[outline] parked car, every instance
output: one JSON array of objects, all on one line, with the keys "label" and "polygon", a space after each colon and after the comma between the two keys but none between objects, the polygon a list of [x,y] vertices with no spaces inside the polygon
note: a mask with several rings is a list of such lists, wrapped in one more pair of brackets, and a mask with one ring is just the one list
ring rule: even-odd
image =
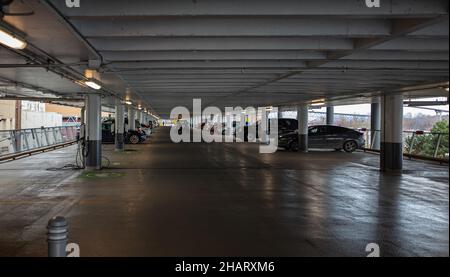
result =
[{"label": "parked car", "polygon": [[[140,127],[141,131],[145,134],[148,139],[152,133],[152,131],[149,125],[143,124],[141,124]],[[139,131],[139,128],[138,129]]]},{"label": "parked car", "polygon": [[[102,123],[102,143],[107,144],[111,143],[115,143],[115,130],[114,123],[115,125],[115,120],[111,119],[113,120],[107,120],[103,122]],[[124,130],[124,137],[125,143],[134,144],[136,144],[144,142],[147,138],[145,133],[139,130],[139,128],[136,130]]]},{"label": "parked car", "polygon": [[[278,119],[278,124],[279,134],[282,133],[286,133],[293,132],[297,130],[298,130],[298,121],[294,119]],[[259,139],[259,126],[262,124],[259,120],[255,125],[256,134],[248,133],[249,127],[247,126],[244,127],[244,135],[245,141],[254,141],[255,139]],[[268,127],[267,134],[270,134],[271,125],[269,123]]]},{"label": "parked car", "polygon": [[[343,150],[349,153],[355,152],[358,149],[362,148],[365,144],[364,134],[354,130],[342,127],[327,125],[320,125],[318,126],[311,126],[308,130],[308,144],[309,148],[317,148],[328,149]],[[298,130],[293,130],[289,128],[279,130],[279,147],[294,151],[298,151],[299,146],[298,139]]]}]

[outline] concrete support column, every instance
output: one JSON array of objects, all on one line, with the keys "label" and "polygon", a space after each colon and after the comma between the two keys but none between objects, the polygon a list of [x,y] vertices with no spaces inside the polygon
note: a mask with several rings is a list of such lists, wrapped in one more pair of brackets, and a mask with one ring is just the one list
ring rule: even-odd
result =
[{"label": "concrete support column", "polygon": [[282,119],[283,117],[283,111],[281,107],[278,107],[278,119]]},{"label": "concrete support column", "polygon": [[327,106],[326,117],[326,125],[334,125],[335,123],[334,107],[332,106],[328,107]]},{"label": "concrete support column", "polygon": [[[136,110],[136,120],[140,122],[141,122],[141,111],[140,110]],[[140,126],[135,126],[138,127]]]},{"label": "concrete support column", "polygon": [[87,97],[87,104],[86,108],[87,116],[87,146],[86,169],[101,169],[102,155],[102,138],[101,115],[101,96],[98,94],[89,94]]},{"label": "concrete support column", "polygon": [[124,149],[124,129],[125,131],[124,123],[125,121],[124,116],[125,110],[124,106],[119,99],[116,99],[115,116],[115,150],[118,151],[123,151]]},{"label": "concrete support column", "polygon": [[371,137],[372,141],[370,141],[371,145],[371,148],[375,150],[380,150],[381,127],[381,104],[379,103],[372,103],[371,106]]},{"label": "concrete support column", "polygon": [[297,107],[297,118],[299,126],[299,151],[306,152],[308,152],[308,126],[309,112],[309,108],[307,104],[302,104]]},{"label": "concrete support column", "polygon": [[82,125],[86,123],[86,108],[85,106],[81,108],[80,115],[80,122]]},{"label": "concrete support column", "polygon": [[393,95],[384,95],[382,98],[381,112],[382,110],[381,131],[381,155],[380,166],[382,171],[401,171],[403,168],[403,101],[403,95],[391,94]]},{"label": "concrete support column", "polygon": [[128,126],[129,130],[136,130],[136,126],[135,122],[136,118],[136,113],[134,108],[130,106],[128,110]]}]

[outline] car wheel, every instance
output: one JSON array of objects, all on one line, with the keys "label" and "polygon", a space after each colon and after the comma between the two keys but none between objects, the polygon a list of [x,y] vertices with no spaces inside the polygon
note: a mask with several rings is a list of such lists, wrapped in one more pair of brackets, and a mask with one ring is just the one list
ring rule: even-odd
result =
[{"label": "car wheel", "polygon": [[139,137],[136,135],[131,135],[129,139],[130,143],[133,144],[138,144],[140,141]]},{"label": "car wheel", "polygon": [[344,148],[343,146],[344,151],[348,153],[352,153],[356,151],[358,147],[356,142],[354,141],[348,141],[344,143]]}]

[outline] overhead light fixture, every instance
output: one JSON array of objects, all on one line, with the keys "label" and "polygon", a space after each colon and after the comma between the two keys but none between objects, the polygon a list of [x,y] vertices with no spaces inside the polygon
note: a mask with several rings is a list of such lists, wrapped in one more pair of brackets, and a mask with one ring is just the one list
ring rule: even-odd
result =
[{"label": "overhead light fixture", "polygon": [[1,29],[0,30],[0,43],[10,48],[21,50],[25,49],[27,45],[27,44],[24,40],[20,39],[9,33]]},{"label": "overhead light fixture", "polygon": [[99,90],[101,89],[101,85],[100,85],[93,80],[89,80],[85,82],[86,85],[91,88],[95,90]]},{"label": "overhead light fixture", "polygon": [[320,98],[322,99],[317,99],[312,101],[310,105],[314,107],[318,107],[326,105],[325,104],[326,99],[324,98]]},{"label": "overhead light fixture", "polygon": [[125,104],[130,105],[134,104],[130,101],[126,101]]}]

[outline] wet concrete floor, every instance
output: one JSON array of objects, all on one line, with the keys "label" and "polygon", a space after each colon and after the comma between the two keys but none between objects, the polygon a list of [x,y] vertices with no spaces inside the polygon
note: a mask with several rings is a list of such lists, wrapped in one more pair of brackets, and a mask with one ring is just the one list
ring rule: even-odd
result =
[{"label": "wet concrete floor", "polygon": [[340,152],[316,151],[306,154],[281,151],[275,154],[265,155],[259,154],[257,144],[174,144],[170,142],[167,128],[160,128],[146,144],[131,146],[123,153],[114,153],[112,145],[104,145],[104,156],[109,159],[109,167],[98,173],[64,170],[48,170],[74,162],[76,147],[71,147],[7,163],[0,164],[0,256],[46,256],[46,226],[48,219],[56,215],[66,216],[70,224],[70,241],[80,244],[82,256],[351,256],[364,257],[367,243],[376,243],[380,245],[382,256],[449,256],[449,170],[447,166],[406,160],[404,175],[383,174],[378,171],[378,156],[361,152],[350,154]]}]

